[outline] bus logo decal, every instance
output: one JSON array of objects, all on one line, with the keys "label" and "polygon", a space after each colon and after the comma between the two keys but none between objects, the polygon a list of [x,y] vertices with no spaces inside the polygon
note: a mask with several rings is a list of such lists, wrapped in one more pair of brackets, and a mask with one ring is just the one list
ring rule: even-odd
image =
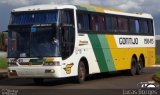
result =
[{"label": "bus logo decal", "polygon": [[123,37],[119,38],[119,43],[120,45],[133,44],[138,44],[138,38],[121,38]]},{"label": "bus logo decal", "polygon": [[67,64],[66,66],[67,67],[63,69],[65,70],[67,74],[71,74],[71,68],[72,68],[74,64],[72,62],[71,64]]},{"label": "bus logo decal", "polygon": [[88,45],[88,41],[80,41],[79,44],[79,46]]}]

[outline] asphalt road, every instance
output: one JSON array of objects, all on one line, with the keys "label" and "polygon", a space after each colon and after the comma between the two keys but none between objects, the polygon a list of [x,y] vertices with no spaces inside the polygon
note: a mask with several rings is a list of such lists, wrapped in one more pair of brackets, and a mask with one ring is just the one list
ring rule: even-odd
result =
[{"label": "asphalt road", "polygon": [[[92,75],[88,77],[86,82],[82,84],[75,84],[71,78],[61,79],[44,80],[46,81],[41,85],[35,85],[31,79],[4,79],[0,80],[0,88],[2,92],[6,92],[6,89],[12,90],[12,89],[20,91],[22,90],[23,92],[31,95],[30,93],[39,93],[39,95],[43,95],[45,93],[41,93],[43,92],[49,93],[49,92],[51,93],[55,91],[55,90],[61,92],[61,90],[70,91],[74,89],[76,91],[83,92],[79,90],[86,90],[87,88],[88,93],[96,91],[102,92],[104,91],[100,91],[101,89],[110,89],[111,92],[113,88],[114,89],[120,90],[125,89],[137,89],[137,85],[138,83],[152,81],[152,78],[153,74],[159,70],[160,72],[160,67],[153,67],[149,68],[145,68],[143,74],[141,75],[129,76],[121,72],[113,73],[109,73]],[[20,94],[14,94],[17,95],[22,95]],[[73,94],[68,94],[71,95]],[[67,93],[66,91],[65,93]],[[85,95],[84,93],[83,95]]]}]

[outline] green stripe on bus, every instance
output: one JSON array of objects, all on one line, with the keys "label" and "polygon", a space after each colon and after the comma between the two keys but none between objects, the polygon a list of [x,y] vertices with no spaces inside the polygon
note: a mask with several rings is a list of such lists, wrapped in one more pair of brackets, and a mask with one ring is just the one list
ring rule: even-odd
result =
[{"label": "green stripe on bus", "polygon": [[78,10],[82,10],[87,11],[87,8],[79,6],[76,6]]},{"label": "green stripe on bus", "polygon": [[91,11],[96,12],[96,10],[92,8],[87,8],[88,11]]},{"label": "green stripe on bus", "polygon": [[107,66],[103,52],[103,50],[102,50],[100,42],[98,36],[95,34],[89,34],[89,36],[94,52],[94,53],[98,62],[99,68],[101,72],[107,72],[108,70]]},{"label": "green stripe on bus", "polygon": [[76,6],[78,10],[91,11],[95,12],[97,11],[93,8],[88,8],[81,6]]},{"label": "green stripe on bus", "polygon": [[104,55],[105,61],[107,65],[109,71],[115,71],[115,68],[112,56],[111,54],[109,45],[107,40],[105,36],[106,35],[98,35],[99,40],[101,45],[102,50]]}]

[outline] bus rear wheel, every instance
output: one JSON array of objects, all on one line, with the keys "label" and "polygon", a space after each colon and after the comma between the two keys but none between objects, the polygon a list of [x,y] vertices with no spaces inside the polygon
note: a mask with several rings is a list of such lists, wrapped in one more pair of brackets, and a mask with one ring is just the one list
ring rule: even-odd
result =
[{"label": "bus rear wheel", "polygon": [[86,69],[83,61],[81,61],[79,62],[78,71],[78,76],[76,77],[76,81],[79,83],[83,83],[85,81],[86,75]]},{"label": "bus rear wheel", "polygon": [[137,62],[136,73],[138,75],[142,74],[143,70],[143,64],[144,62],[142,58],[140,58],[138,64]]},{"label": "bus rear wheel", "polygon": [[131,68],[129,72],[131,76],[134,76],[136,73],[136,66],[137,62],[135,58],[132,58],[131,64]]}]

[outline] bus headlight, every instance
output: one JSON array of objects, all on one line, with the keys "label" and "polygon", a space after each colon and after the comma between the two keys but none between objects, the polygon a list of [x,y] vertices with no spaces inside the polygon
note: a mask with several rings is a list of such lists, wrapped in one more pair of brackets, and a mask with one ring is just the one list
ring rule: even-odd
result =
[{"label": "bus headlight", "polygon": [[8,62],[8,66],[18,66],[17,63],[13,62]]},{"label": "bus headlight", "polygon": [[60,62],[47,62],[43,64],[45,65],[43,66],[60,66]]},{"label": "bus headlight", "polygon": [[17,59],[9,59],[8,62],[8,66],[18,66],[17,63]]}]

